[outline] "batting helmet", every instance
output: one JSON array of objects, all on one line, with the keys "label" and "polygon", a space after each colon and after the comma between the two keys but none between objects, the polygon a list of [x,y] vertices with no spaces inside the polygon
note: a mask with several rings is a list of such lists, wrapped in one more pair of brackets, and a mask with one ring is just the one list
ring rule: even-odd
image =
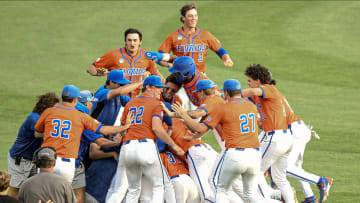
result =
[{"label": "batting helmet", "polygon": [[182,76],[185,78],[192,76],[195,74],[195,63],[193,59],[191,57],[187,56],[183,56],[179,57],[174,60],[174,64],[172,68],[169,69],[170,72],[175,73],[179,72],[181,75]]}]

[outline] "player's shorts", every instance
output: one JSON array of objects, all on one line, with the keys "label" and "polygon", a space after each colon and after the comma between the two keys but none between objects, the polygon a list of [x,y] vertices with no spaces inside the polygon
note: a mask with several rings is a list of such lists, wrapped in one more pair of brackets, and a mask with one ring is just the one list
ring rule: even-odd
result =
[{"label": "player's shorts", "polygon": [[80,166],[76,168],[75,167],[75,172],[72,183],[72,188],[74,189],[78,189],[86,186],[85,173],[85,168],[83,164],[84,163],[80,163]]},{"label": "player's shorts", "polygon": [[88,203],[100,203],[100,202],[96,200],[93,196],[86,192],[85,193],[85,202]]},{"label": "player's shorts", "polygon": [[18,165],[15,164],[15,159],[12,158],[8,152],[7,163],[8,161],[8,171],[11,176],[10,182],[10,186],[14,188],[20,188],[24,181],[28,179],[30,177],[32,169],[35,165],[33,164],[31,160],[26,160],[28,159],[21,158],[20,164]]}]

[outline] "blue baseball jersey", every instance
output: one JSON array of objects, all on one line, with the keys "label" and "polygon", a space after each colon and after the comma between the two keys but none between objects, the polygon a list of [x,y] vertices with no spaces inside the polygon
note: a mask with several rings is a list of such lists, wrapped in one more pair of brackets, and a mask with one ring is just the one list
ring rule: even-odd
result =
[{"label": "blue baseball jersey", "polygon": [[[120,110],[121,106],[125,106],[130,100],[129,96],[123,95],[122,95],[110,100],[107,100],[107,96],[111,89],[106,89],[103,84],[96,92],[94,96],[98,101],[94,102],[93,105],[92,112],[92,116],[105,125],[113,125]],[[98,114],[95,117],[94,114]]]},{"label": "blue baseball jersey", "polygon": [[[111,184],[112,179],[115,174],[117,167],[117,161],[112,158],[107,158],[103,159],[93,160],[89,168],[87,169],[86,174],[86,192],[93,196],[95,199],[101,203],[105,203],[106,195]],[[119,152],[119,148],[118,147],[114,147],[112,148],[101,148],[102,151],[107,152],[111,151],[115,151]]]},{"label": "blue baseball jersey", "polygon": [[32,112],[31,112],[21,126],[19,130],[17,138],[10,150],[10,156],[15,159],[17,156],[21,156],[26,159],[31,160],[33,159],[33,155],[34,151],[40,147],[42,143],[43,139],[41,138],[35,138],[34,131],[35,133],[35,131],[34,127],[40,117],[40,114]]},{"label": "blue baseball jersey", "polygon": [[[87,157],[87,153],[89,145],[97,139],[104,136],[100,134],[98,134],[90,130],[86,130],[88,129],[84,130],[82,134],[79,148],[78,157],[75,162],[76,167],[79,167],[81,162]],[[84,113],[89,114],[89,112],[88,108],[84,105],[82,103],[78,102],[74,108]]]}]

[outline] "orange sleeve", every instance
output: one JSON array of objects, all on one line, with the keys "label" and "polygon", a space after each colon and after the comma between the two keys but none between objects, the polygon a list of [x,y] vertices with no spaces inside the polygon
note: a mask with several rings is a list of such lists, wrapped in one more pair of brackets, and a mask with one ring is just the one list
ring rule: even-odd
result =
[{"label": "orange sleeve", "polygon": [[104,55],[99,58],[96,59],[93,64],[96,68],[108,68],[114,65],[114,63],[113,50],[106,52]]},{"label": "orange sleeve", "polygon": [[160,118],[162,121],[163,117],[163,109],[161,105],[160,104],[159,102],[158,105],[153,109],[152,113],[152,117],[156,116]]},{"label": "orange sleeve", "polygon": [[219,40],[213,35],[209,32],[208,33],[208,37],[209,37],[208,41],[209,47],[211,50],[215,52],[219,50],[221,46],[221,44]]},{"label": "orange sleeve", "polygon": [[[209,112],[207,116],[203,122],[207,127],[211,129],[216,128],[216,127],[219,123],[221,120],[223,111],[211,111],[213,112]],[[219,109],[224,108],[226,107],[219,106]]]},{"label": "orange sleeve", "polygon": [[165,40],[163,41],[158,50],[164,53],[170,53],[172,49],[173,45],[172,40],[172,34],[173,33],[169,34]]},{"label": "orange sleeve", "polygon": [[273,88],[270,87],[272,86],[266,85],[262,86],[259,88],[262,89],[263,93],[262,99],[263,97],[263,99],[270,98],[276,98],[277,95],[273,94]]},{"label": "orange sleeve", "polygon": [[155,61],[149,60],[149,64],[147,68],[145,69],[151,73],[151,75],[152,75],[156,73],[159,73],[155,63]]},{"label": "orange sleeve", "polygon": [[102,124],[93,118],[89,115],[84,113],[81,113],[81,117],[83,121],[83,123],[86,129],[88,129],[94,132],[98,133],[98,132],[102,126]]},{"label": "orange sleeve", "polygon": [[47,113],[49,109],[48,109],[43,112],[35,125],[35,129],[36,131],[41,133],[44,132],[45,123],[44,122],[47,115]]}]

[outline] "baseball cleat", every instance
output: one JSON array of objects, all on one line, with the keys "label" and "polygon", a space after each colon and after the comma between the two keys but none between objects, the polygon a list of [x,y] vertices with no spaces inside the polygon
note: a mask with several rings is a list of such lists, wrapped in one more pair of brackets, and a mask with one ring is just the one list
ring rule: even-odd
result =
[{"label": "baseball cleat", "polygon": [[318,203],[318,201],[315,196],[313,196],[306,198],[305,201],[300,202],[302,203]]},{"label": "baseball cleat", "polygon": [[325,202],[325,201],[329,195],[329,190],[333,182],[333,178],[325,177],[321,177],[320,182],[318,185],[320,192],[320,197],[319,202],[321,203]]}]

